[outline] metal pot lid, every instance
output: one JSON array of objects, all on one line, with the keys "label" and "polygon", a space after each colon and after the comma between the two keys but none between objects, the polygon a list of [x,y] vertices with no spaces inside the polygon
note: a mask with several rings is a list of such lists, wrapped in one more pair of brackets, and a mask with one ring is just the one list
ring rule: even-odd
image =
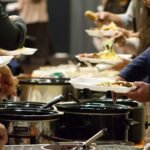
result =
[{"label": "metal pot lid", "polygon": [[32,121],[45,120],[50,120],[57,119],[63,114],[58,112],[57,112],[52,109],[53,108],[42,109],[42,106],[46,105],[44,104],[46,103],[30,102],[2,102],[4,103],[0,103],[0,120],[20,120],[24,121],[28,120]]},{"label": "metal pot lid", "polygon": [[36,110],[32,109],[34,110],[28,109],[30,110],[16,109],[6,109],[4,110],[0,109],[0,120],[11,121],[37,121],[48,120],[52,121],[50,120],[55,120],[59,118],[61,115],[62,117],[62,113],[59,113],[55,111],[48,111],[40,110]]},{"label": "metal pot lid", "polygon": [[15,102],[7,101],[9,102],[4,102],[0,103],[0,108],[10,109],[13,108],[27,108],[25,109],[34,108],[38,108],[43,106],[47,103],[33,102]]},{"label": "metal pot lid", "polygon": [[40,85],[69,85],[70,83],[69,82],[70,78],[20,78],[19,80],[19,84],[25,84]]},{"label": "metal pot lid", "polygon": [[[118,99],[116,102],[116,104],[119,104],[129,106],[134,108],[137,107],[143,107],[144,105],[144,104],[134,100],[128,99]],[[109,99],[100,99],[90,100],[92,104],[93,101],[95,104],[95,102],[98,103],[112,103],[112,99],[111,98]]]},{"label": "metal pot lid", "polygon": [[66,112],[71,112],[86,113],[124,113],[129,112],[132,108],[129,106],[119,104],[107,103],[90,102],[84,102],[86,103],[82,103],[68,104],[58,104],[55,106],[59,109],[58,110]]}]

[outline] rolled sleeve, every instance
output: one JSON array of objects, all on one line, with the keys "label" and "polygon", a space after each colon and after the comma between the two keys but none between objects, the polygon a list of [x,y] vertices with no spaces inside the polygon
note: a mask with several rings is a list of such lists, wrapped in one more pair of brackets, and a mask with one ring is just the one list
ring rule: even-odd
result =
[{"label": "rolled sleeve", "polygon": [[0,48],[8,50],[13,50],[23,46],[24,44],[27,30],[26,25],[23,21],[19,16],[15,19],[17,20],[10,20],[7,14],[7,13],[4,12],[2,7],[0,3]]},{"label": "rolled sleeve", "polygon": [[150,52],[150,48],[149,48],[146,50],[141,54],[137,57],[128,65],[122,70],[121,71],[119,75],[120,76],[126,80],[129,81],[140,81],[144,79],[149,73],[149,60]]}]

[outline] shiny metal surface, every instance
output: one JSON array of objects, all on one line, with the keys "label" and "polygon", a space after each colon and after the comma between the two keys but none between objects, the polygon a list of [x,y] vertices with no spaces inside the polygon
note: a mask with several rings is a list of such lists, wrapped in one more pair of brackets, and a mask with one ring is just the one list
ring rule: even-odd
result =
[{"label": "shiny metal surface", "polygon": [[[45,147],[45,149],[45,150],[49,150],[47,149],[46,148],[46,147],[49,148],[46,146],[50,146],[47,144],[38,144],[34,145],[6,145],[4,148],[4,150],[44,150]],[[142,148],[138,148],[131,146],[126,145],[112,144],[113,145],[109,144],[111,145],[107,144],[109,145],[98,145],[96,148],[96,150],[142,150]]]},{"label": "shiny metal surface", "polygon": [[111,145],[99,145],[97,146],[97,150],[142,150],[142,148],[138,148],[133,146],[123,145],[113,144]]},{"label": "shiny metal surface", "polygon": [[6,145],[4,148],[4,150],[42,150],[42,148],[40,148],[46,144],[37,144],[35,145]]}]

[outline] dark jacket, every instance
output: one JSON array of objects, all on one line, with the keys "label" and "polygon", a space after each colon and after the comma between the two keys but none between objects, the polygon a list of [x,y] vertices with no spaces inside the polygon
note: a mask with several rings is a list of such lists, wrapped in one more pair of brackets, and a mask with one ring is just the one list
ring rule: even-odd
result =
[{"label": "dark jacket", "polygon": [[125,80],[133,82],[134,81],[141,81],[145,79],[147,77],[148,77],[148,81],[146,82],[150,83],[150,48],[147,49],[133,60],[133,61],[122,70],[119,75],[125,79]]},{"label": "dark jacket", "polygon": [[24,44],[27,31],[26,25],[19,15],[15,20],[15,21],[10,20],[7,14],[3,9],[0,1],[0,48],[8,50],[14,50],[23,46]]}]

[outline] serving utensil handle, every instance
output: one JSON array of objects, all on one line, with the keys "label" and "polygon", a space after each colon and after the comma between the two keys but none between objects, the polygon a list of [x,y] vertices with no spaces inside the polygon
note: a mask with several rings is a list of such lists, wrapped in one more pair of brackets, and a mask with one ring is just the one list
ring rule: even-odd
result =
[{"label": "serving utensil handle", "polygon": [[59,95],[59,96],[54,97],[54,99],[53,99],[48,103],[45,105],[41,107],[41,109],[45,109],[52,106],[53,105],[59,102],[63,99],[64,99],[64,96],[63,95]]},{"label": "serving utensil handle", "polygon": [[85,147],[89,146],[92,142],[96,141],[96,140],[104,135],[107,130],[107,128],[105,128],[101,130],[89,139],[83,143],[83,147]]}]

